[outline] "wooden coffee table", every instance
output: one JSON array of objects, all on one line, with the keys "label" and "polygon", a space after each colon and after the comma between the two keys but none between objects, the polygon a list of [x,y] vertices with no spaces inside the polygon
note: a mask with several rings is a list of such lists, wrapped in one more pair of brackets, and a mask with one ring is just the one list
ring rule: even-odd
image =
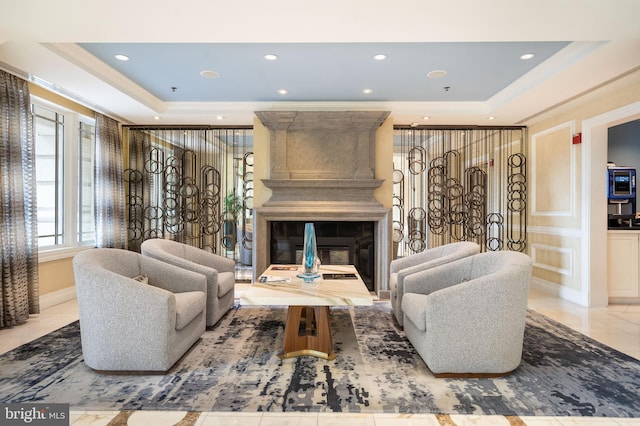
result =
[{"label": "wooden coffee table", "polygon": [[[322,265],[319,272],[325,277],[308,284],[296,276],[301,270],[300,265],[272,265],[240,297],[240,305],[288,306],[284,333],[283,352],[279,357],[286,358],[309,355],[330,360],[335,359],[329,315],[331,306],[369,306],[373,304],[373,298],[353,265]],[[266,282],[260,282],[262,277],[267,277]]]}]

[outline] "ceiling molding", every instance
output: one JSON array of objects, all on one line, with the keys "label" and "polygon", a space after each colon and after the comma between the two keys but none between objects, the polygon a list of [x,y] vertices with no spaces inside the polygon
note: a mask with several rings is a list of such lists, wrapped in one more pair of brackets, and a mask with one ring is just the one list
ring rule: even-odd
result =
[{"label": "ceiling molding", "polygon": [[72,43],[42,43],[42,45],[77,66],[139,102],[157,113],[163,113],[165,109],[164,102],[128,78],[101,61],[76,44]]}]

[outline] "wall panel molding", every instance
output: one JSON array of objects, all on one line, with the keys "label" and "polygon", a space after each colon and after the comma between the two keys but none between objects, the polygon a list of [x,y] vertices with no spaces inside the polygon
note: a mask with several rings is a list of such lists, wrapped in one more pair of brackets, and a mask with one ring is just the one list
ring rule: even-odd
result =
[{"label": "wall panel molding", "polygon": [[[572,217],[576,215],[576,208],[575,204],[576,196],[575,173],[576,175],[576,157],[571,138],[575,132],[575,121],[569,121],[535,134],[531,135],[531,159],[532,163],[531,172],[531,216],[543,216]],[[543,164],[548,163],[548,158],[541,158],[538,152],[541,139],[553,133],[559,132],[568,128],[569,133],[568,138],[562,142],[569,151],[569,182],[559,182],[559,184],[568,185],[567,191],[568,201],[567,209],[544,210],[538,207],[538,197],[548,197],[549,191],[538,195],[539,170]],[[564,147],[558,147],[559,150]]]},{"label": "wall panel molding", "polygon": [[567,237],[582,238],[582,233],[581,229],[577,228],[546,227],[538,226],[528,226],[527,229],[528,234],[540,234]]},{"label": "wall panel molding", "polygon": [[[574,267],[575,250],[570,248],[565,248],[535,243],[531,245],[531,257],[533,261],[533,266],[542,269],[563,275],[573,277],[575,272]],[[552,252],[562,260],[566,259],[568,261],[566,267],[560,267],[546,263],[538,259],[542,257],[543,252]]]}]

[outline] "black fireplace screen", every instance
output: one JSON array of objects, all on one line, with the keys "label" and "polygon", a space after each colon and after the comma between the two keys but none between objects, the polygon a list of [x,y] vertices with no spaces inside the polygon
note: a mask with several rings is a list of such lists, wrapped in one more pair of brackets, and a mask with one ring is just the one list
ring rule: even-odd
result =
[{"label": "black fireplace screen", "polygon": [[[328,222],[314,222],[318,255],[322,264],[343,265],[353,264],[370,291],[374,291],[374,261],[375,257],[374,222],[326,221]],[[272,264],[302,264],[302,257],[305,222],[297,221],[271,221],[270,226],[270,258]]]}]

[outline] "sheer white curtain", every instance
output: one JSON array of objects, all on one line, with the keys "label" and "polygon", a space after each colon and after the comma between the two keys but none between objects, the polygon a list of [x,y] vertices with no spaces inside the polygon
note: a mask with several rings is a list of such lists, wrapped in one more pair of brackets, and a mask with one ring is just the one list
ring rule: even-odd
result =
[{"label": "sheer white curtain", "polygon": [[117,121],[98,113],[96,114],[95,163],[94,183],[95,187],[95,207],[96,247],[127,248],[127,228],[125,218],[125,196],[123,184],[123,171],[122,140],[119,125]]},{"label": "sheer white curtain", "polygon": [[35,153],[28,83],[17,77],[0,70],[0,237],[1,253],[0,296],[0,327],[14,326],[26,322],[30,313],[39,313],[39,307],[36,189],[35,184]]}]

